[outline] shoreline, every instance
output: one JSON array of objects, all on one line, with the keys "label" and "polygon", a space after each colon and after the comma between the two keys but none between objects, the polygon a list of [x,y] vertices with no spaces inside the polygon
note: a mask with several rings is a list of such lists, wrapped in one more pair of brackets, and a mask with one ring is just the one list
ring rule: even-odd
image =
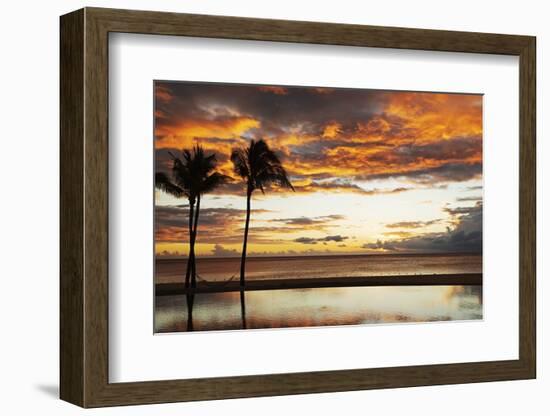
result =
[{"label": "shoreline", "polygon": [[[268,290],[301,289],[349,287],[404,286],[477,286],[482,285],[482,273],[463,273],[461,274],[404,275],[373,276],[363,277],[340,277],[318,278],[278,279],[252,280],[245,283],[244,291]],[[185,288],[184,283],[155,283],[155,296],[176,295],[191,293],[212,293],[235,292],[241,291],[238,279],[227,282],[205,282],[199,281],[196,288]]]}]

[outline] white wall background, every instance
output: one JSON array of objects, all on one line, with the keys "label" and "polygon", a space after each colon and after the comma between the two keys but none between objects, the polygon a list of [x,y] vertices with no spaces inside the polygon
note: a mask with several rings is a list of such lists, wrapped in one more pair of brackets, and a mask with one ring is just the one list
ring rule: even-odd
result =
[{"label": "white wall background", "polygon": [[542,193],[550,171],[542,165],[550,162],[550,147],[544,140],[545,102],[550,101],[550,78],[545,76],[550,69],[544,65],[550,55],[550,29],[545,2],[533,0],[513,1],[478,1],[464,0],[460,2],[414,1],[359,2],[352,0],[301,2],[296,0],[260,1],[234,0],[223,2],[212,0],[160,0],[82,1],[54,0],[47,2],[20,1],[4,3],[0,18],[1,41],[0,92],[1,141],[0,158],[2,200],[0,220],[0,312],[2,341],[0,345],[0,409],[2,414],[40,414],[72,415],[83,411],[58,399],[58,152],[58,67],[59,53],[58,16],[84,6],[96,6],[303,20],[536,35],[538,39],[538,241],[538,300],[539,360],[537,380],[328,394],[324,394],[90,410],[87,414],[118,415],[223,415],[336,414],[408,414],[415,415],[514,414],[546,415],[549,409],[550,361],[544,356],[549,332],[544,331],[546,303],[550,298],[545,279],[543,248],[550,235],[549,223],[543,220],[541,213],[549,208],[548,192]]}]

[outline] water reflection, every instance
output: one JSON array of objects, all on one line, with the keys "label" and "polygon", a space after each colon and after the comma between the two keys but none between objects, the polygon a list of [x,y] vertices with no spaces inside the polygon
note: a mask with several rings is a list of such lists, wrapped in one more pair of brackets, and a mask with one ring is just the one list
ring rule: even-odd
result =
[{"label": "water reflection", "polygon": [[195,294],[191,293],[190,293],[186,295],[187,313],[187,331],[193,331],[193,312],[194,300]]},{"label": "water reflection", "polygon": [[473,320],[482,318],[482,286],[408,286],[406,287],[364,287],[303,289],[218,293],[205,293],[190,295],[158,296],[156,299],[155,332],[167,332],[271,328],[410,322],[422,322],[460,320]]},{"label": "water reflection", "polygon": [[245,291],[241,289],[240,294],[241,314],[242,329],[247,329],[246,320],[246,312],[245,295]]}]

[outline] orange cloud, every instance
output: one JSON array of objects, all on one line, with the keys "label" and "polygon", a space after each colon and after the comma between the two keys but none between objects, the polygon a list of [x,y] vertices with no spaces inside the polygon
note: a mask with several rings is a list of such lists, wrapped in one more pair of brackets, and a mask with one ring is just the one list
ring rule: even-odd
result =
[{"label": "orange cloud", "polygon": [[341,126],[339,123],[335,122],[331,122],[325,126],[322,136],[326,138],[335,138],[340,132]]},{"label": "orange cloud", "polygon": [[259,89],[258,90],[262,92],[269,92],[278,95],[285,95],[289,94],[287,89],[283,87],[273,86],[261,86],[257,88]]},{"label": "orange cloud", "polygon": [[156,83],[155,88],[155,98],[160,101],[166,103],[172,102],[173,96],[170,90],[166,87],[162,85]]},{"label": "orange cloud", "polygon": [[[218,156],[218,170],[227,175],[232,175],[233,167],[228,157],[235,147],[245,146],[250,137],[264,138],[279,155],[294,182],[303,181],[297,188],[305,192],[322,191],[318,179],[341,178],[352,181],[393,176],[409,177],[411,182],[446,182],[476,178],[481,175],[482,148],[482,95],[382,91],[374,95],[365,95],[365,106],[371,106],[374,112],[360,117],[338,110],[339,117],[322,120],[323,111],[336,105],[342,108],[343,102],[332,103],[339,92],[328,88],[309,88],[308,92],[325,94],[312,102],[319,102],[319,111],[291,114],[286,122],[280,120],[279,110],[269,108],[270,100],[288,99],[287,107],[294,108],[298,98],[311,107],[312,98],[304,99],[299,90],[277,86],[250,87],[248,94],[254,95],[251,106],[242,108],[233,103],[230,92],[225,92],[211,101],[204,99],[191,108],[197,113],[184,114],[170,119],[165,117],[173,110],[156,113],[155,148],[189,148],[197,143]],[[197,115],[209,105],[225,108],[223,113]],[[168,89],[157,88],[159,103],[169,98]],[[339,188],[333,187],[334,191],[353,192],[357,190],[340,182]],[[288,96],[288,98],[270,97],[263,93]],[[224,191],[233,193],[227,186]]]},{"label": "orange cloud", "polygon": [[386,114],[398,117],[405,121],[407,127],[418,142],[426,142],[457,137],[480,137],[482,133],[482,95],[430,93],[408,93],[394,93],[389,95],[389,104],[384,110]]},{"label": "orange cloud", "polygon": [[185,119],[175,125],[157,123],[155,134],[157,138],[155,145],[156,149],[167,148],[179,148],[192,147],[196,138],[205,138],[201,143],[208,148],[208,138],[225,139],[234,139],[239,138],[242,134],[251,129],[260,127],[260,122],[254,118],[236,116],[218,120],[203,120]]},{"label": "orange cloud", "polygon": [[[445,165],[457,165],[470,166],[475,170],[482,160],[482,96],[476,95],[418,93],[403,93],[393,92],[387,94],[385,107],[380,112],[364,123],[358,123],[353,131],[343,129],[339,121],[331,121],[325,125],[321,134],[322,139],[334,139],[338,142],[324,147],[321,138],[308,136],[304,137],[297,134],[275,141],[291,159],[286,162],[290,172],[300,175],[349,176],[359,176],[404,175],[408,173],[440,168]],[[319,142],[318,151],[320,156],[311,158],[293,157],[288,145],[298,146],[315,142]]]}]

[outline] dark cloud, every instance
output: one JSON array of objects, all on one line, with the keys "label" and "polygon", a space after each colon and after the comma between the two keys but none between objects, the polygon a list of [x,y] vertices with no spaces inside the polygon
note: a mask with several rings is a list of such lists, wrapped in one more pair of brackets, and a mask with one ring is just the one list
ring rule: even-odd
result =
[{"label": "dark cloud", "polygon": [[356,141],[358,142],[340,139],[325,139],[322,140],[291,145],[289,147],[290,153],[288,156],[290,160],[296,159],[306,162],[312,162],[322,160],[325,158],[325,153],[333,149],[356,149],[360,150],[381,149],[389,149],[395,147],[392,144],[382,140],[370,141]]},{"label": "dark cloud", "polygon": [[332,236],[327,236],[320,238],[301,237],[293,240],[295,242],[305,244],[316,244],[320,242],[323,243],[332,242],[336,242],[340,243],[349,238],[350,237],[338,235],[330,235]]},{"label": "dark cloud", "polygon": [[[362,192],[361,188],[353,185],[352,181],[398,177],[424,184],[433,184],[468,180],[481,175],[481,109],[479,97],[472,95],[397,92],[360,89],[344,89],[162,81],[156,83],[157,92],[155,126],[157,143],[162,142],[156,154],[157,170],[166,171],[170,164],[167,152],[160,147],[191,146],[193,142],[208,143],[208,151],[214,151],[224,174],[231,174],[229,155],[232,148],[245,145],[251,139],[265,138],[279,154],[292,178],[306,177],[310,179],[341,177],[344,171],[351,182],[338,187],[318,182],[296,189],[303,191],[325,191]],[[232,194],[243,191],[237,182],[230,182],[216,192]]]},{"label": "dark cloud", "polygon": [[237,256],[240,254],[237,250],[233,249],[227,249],[223,247],[223,246],[219,244],[215,244],[214,249],[213,247],[212,254],[213,256],[222,257],[232,257]]},{"label": "dark cloud", "polygon": [[[188,205],[183,205],[176,206],[155,206],[155,220],[159,226],[186,226],[188,221],[189,211]],[[199,225],[212,225],[225,224],[232,219],[244,219],[246,211],[245,210],[230,208],[201,208],[200,212]],[[257,213],[268,212],[267,210],[251,210]]]},{"label": "dark cloud", "polygon": [[296,242],[304,244],[317,244],[318,240],[318,239],[306,237],[301,237],[294,240]]},{"label": "dark cloud", "polygon": [[[304,226],[305,227],[277,226],[258,226],[252,225],[249,230],[249,235],[263,234],[268,233],[284,233],[295,232],[301,230],[301,229],[305,230],[311,228]],[[313,229],[318,229],[317,227]]]},{"label": "dark cloud", "polygon": [[477,204],[473,207],[466,207],[447,210],[451,215],[458,216],[458,223],[453,229],[449,228],[443,233],[429,233],[418,236],[410,237],[406,237],[402,239],[383,241],[379,240],[375,243],[370,243],[362,245],[364,249],[393,251],[396,252],[469,252],[482,253],[482,204]]},{"label": "dark cloud", "polygon": [[468,197],[460,197],[455,200],[458,202],[477,202],[482,200],[482,197],[480,196],[472,196]]},{"label": "dark cloud", "polygon": [[338,235],[334,235],[332,236],[328,236],[323,238],[322,241],[327,241],[327,242],[331,241],[336,242],[341,242],[349,238],[350,237]]},{"label": "dark cloud", "polygon": [[380,153],[373,156],[373,160],[380,158],[384,160],[388,159],[400,163],[412,163],[421,160],[444,161],[449,160],[457,160],[479,156],[481,152],[481,143],[478,137],[459,138],[461,137],[450,140],[441,140],[436,142],[418,145],[414,143],[398,146],[392,149],[391,153]]},{"label": "dark cloud", "polygon": [[427,226],[428,226],[439,223],[443,220],[439,219],[434,219],[436,220],[424,221],[405,221],[387,224],[385,226],[388,228],[410,228],[408,229],[417,228],[421,228]]},{"label": "dark cloud", "polygon": [[405,172],[391,172],[379,174],[359,176],[360,179],[378,179],[397,178],[406,179],[419,184],[426,185],[432,185],[447,182],[460,182],[480,178],[482,173],[482,166],[481,162],[475,162],[473,163],[454,163],[446,164],[432,168],[426,168],[413,170]]},{"label": "dark cloud", "polygon": [[[425,164],[433,165],[437,163],[439,168],[443,162],[446,165],[465,160],[480,159],[482,148],[480,137],[458,137],[453,139],[443,139],[426,143],[417,144],[416,140],[411,140],[407,143],[398,145],[393,145],[391,140],[386,142],[387,149],[380,149],[380,146],[373,146],[380,150],[370,153],[360,160],[364,163],[366,167],[374,165],[376,166],[385,167],[389,170],[388,174],[408,176],[410,174],[415,174],[415,167]],[[340,146],[339,151],[340,156],[352,160],[356,160],[356,152],[351,148],[349,143],[345,143]],[[361,147],[362,143],[351,143],[353,148]],[[392,169],[399,169],[395,174],[391,172]],[[366,142],[365,145],[372,146],[372,142]]]},{"label": "dark cloud", "polygon": [[[231,208],[205,208],[200,209],[198,232],[200,243],[216,244],[242,243],[246,210]],[[345,218],[341,215],[329,215],[309,218],[305,217],[283,218],[268,220],[273,226],[255,225],[255,218],[258,214],[269,213],[269,210],[257,209],[251,209],[252,220],[249,231],[249,241],[256,243],[274,243],[283,241],[276,235],[312,230],[321,231],[330,227],[332,223]],[[155,225],[157,242],[188,242],[188,229],[189,209],[186,203],[178,206],[155,206]],[[320,242],[341,242],[348,237],[334,236],[328,236],[318,240]]]},{"label": "dark cloud", "polygon": [[[333,89],[327,94],[313,94],[311,88],[297,87],[276,87],[285,90],[286,94],[266,93],[266,87],[237,84],[182,82],[164,82],[156,83],[164,92],[168,91],[172,97],[170,101],[157,100],[157,109],[169,115],[184,114],[188,117],[208,119],[233,114],[232,110],[239,109],[239,114],[259,120],[262,126],[262,134],[272,135],[279,134],[291,128],[298,128],[302,133],[321,134],[323,127],[327,120],[337,120],[347,128],[354,129],[358,121],[364,122],[369,120],[372,115],[380,111],[386,94],[382,91],[353,89]],[[345,106],[334,104],[346,102]]]},{"label": "dark cloud", "polygon": [[478,211],[481,205],[481,204],[480,200],[475,206],[471,207],[457,207],[453,208],[447,207],[443,208],[443,211],[453,216],[470,214]]},{"label": "dark cloud", "polygon": [[285,218],[281,218],[270,220],[276,222],[283,223],[288,225],[297,226],[325,225],[328,223],[339,220],[345,219],[345,216],[341,215],[326,215],[328,216],[306,217]]},{"label": "dark cloud", "polygon": [[[227,244],[242,242],[244,223],[246,212],[245,210],[230,208],[201,208],[200,212],[198,230],[198,237],[201,243],[216,244],[222,242]],[[189,235],[188,228],[189,210],[187,206],[155,206],[155,241],[160,242],[187,242]],[[254,231],[254,226],[250,231],[250,240],[258,242],[263,241],[263,237]],[[269,212],[268,210],[252,209],[252,215]],[[265,237],[270,242],[276,241]]]},{"label": "dark cloud", "polygon": [[374,195],[394,194],[412,190],[414,188],[408,188],[402,187],[387,189],[366,189],[358,185],[351,182],[352,181],[345,178],[341,179],[326,181],[315,181],[302,185],[295,185],[294,187],[296,192],[302,192],[306,193],[311,192],[333,192],[338,193],[342,192],[349,193],[354,193],[373,196]]}]

